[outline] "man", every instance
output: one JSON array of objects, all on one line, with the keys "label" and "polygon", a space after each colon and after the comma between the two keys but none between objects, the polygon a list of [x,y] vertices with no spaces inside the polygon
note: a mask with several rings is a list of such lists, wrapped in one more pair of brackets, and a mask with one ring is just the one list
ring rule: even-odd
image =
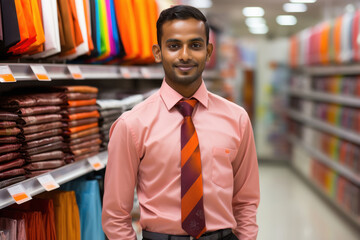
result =
[{"label": "man", "polygon": [[132,228],[130,213],[133,205],[134,188],[136,187],[140,206],[140,223],[143,229],[143,239],[159,240],[164,239],[205,239],[209,240],[224,239],[256,239],[258,228],[256,222],[256,214],[259,201],[259,181],[257,160],[251,124],[247,114],[243,108],[207,91],[202,78],[202,73],[214,47],[209,42],[209,27],[203,14],[195,8],[188,6],[175,6],[162,12],[157,22],[158,44],[152,47],[156,62],[162,62],[165,74],[165,78],[159,91],[121,116],[113,125],[110,132],[110,140],[108,150],[108,164],[106,172],[103,212],[103,228],[109,239],[130,240],[137,239]]}]

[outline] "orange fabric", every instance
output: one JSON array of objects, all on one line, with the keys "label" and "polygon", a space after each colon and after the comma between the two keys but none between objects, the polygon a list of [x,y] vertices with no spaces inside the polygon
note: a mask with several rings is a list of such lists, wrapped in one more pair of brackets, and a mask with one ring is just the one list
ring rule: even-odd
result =
[{"label": "orange fabric", "polygon": [[29,48],[26,52],[29,53],[34,54],[43,51],[43,45],[45,41],[45,36],[42,23],[41,16],[37,0],[30,0],[32,13],[33,16],[33,20],[36,33],[36,40]]},{"label": "orange fabric", "polygon": [[99,132],[99,128],[97,127],[95,128],[94,128],[82,131],[72,134],[70,134],[70,139],[75,139],[87,136],[98,133]]},{"label": "orange fabric", "polygon": [[74,133],[86,130],[91,128],[98,127],[98,123],[91,123],[93,124],[89,124],[75,127],[69,128],[69,132],[71,133]]},{"label": "orange fabric", "polygon": [[88,53],[89,55],[94,48],[94,47],[92,39],[90,29],[91,31],[91,25],[89,9],[89,5],[87,0],[83,0],[84,7],[85,13],[86,24],[88,39],[88,41],[89,51]]},{"label": "orange fabric", "polygon": [[323,64],[328,64],[329,62],[329,46],[330,28],[330,24],[328,23],[324,23],[322,26],[320,34],[320,62]]},{"label": "orange fabric", "polygon": [[96,117],[100,117],[100,116],[98,111],[91,111],[93,112],[89,112],[81,113],[71,114],[68,116],[69,120],[74,120],[87,118]]},{"label": "orange fabric", "polygon": [[59,19],[60,19],[62,27],[64,35],[63,34],[64,39],[61,42],[61,52],[60,56],[63,56],[71,54],[76,52],[76,41],[74,32],[75,32],[72,15],[71,7],[68,0],[63,0],[61,1],[57,1],[61,16]]},{"label": "orange fabric", "polygon": [[66,89],[67,92],[72,92],[89,93],[96,93],[98,92],[98,88],[89,86],[64,86],[60,88]]},{"label": "orange fabric", "polygon": [[[152,50],[152,46],[156,44],[157,44],[157,33],[156,24],[159,14],[158,10],[158,6],[156,0],[150,0],[145,2],[149,3],[148,4],[149,18],[149,23],[148,23],[150,30],[150,45],[148,46],[150,50],[151,52]],[[154,57],[151,53],[151,57],[148,59],[151,63],[155,61]]]},{"label": "orange fabric", "polygon": [[136,30],[139,34],[139,38],[136,42],[140,51],[140,56],[139,62],[143,62],[150,58],[152,54],[151,49],[152,48],[149,48],[151,40],[149,23],[150,15],[148,10],[147,10],[149,3],[148,5],[148,0],[133,0],[133,7],[135,16],[136,26]]},{"label": "orange fabric", "polygon": [[339,63],[341,62],[341,29],[343,17],[341,16],[337,18],[336,17],[334,28],[333,34],[334,42],[335,57],[335,61]]},{"label": "orange fabric", "polygon": [[290,64],[292,67],[296,67],[298,64],[298,50],[299,52],[298,45],[298,40],[297,36],[294,36],[290,38]]},{"label": "orange fabric", "polygon": [[76,9],[75,0],[69,0],[69,5],[71,9],[71,12],[73,20],[74,28],[74,32],[76,44],[76,46],[78,46],[85,41],[83,40],[82,36],[81,31],[78,19],[78,17]]},{"label": "orange fabric", "polygon": [[72,100],[68,101],[68,105],[69,107],[82,106],[95,105],[96,103],[96,99],[91,99],[89,100]]}]

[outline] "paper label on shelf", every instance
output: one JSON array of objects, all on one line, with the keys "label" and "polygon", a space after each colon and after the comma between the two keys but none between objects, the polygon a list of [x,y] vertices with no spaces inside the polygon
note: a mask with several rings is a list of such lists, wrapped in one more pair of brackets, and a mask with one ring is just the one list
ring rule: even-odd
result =
[{"label": "paper label on shelf", "polygon": [[149,69],[145,67],[142,67],[140,70],[143,77],[143,78],[147,79],[151,78],[151,73]]},{"label": "paper label on shelf", "polygon": [[73,65],[68,65],[68,69],[70,73],[72,76],[72,78],[77,80],[80,79],[84,79],[83,75],[79,66]]},{"label": "paper label on shelf", "polygon": [[0,66],[0,82],[16,82],[16,80],[13,75],[11,69],[10,70],[9,66]]},{"label": "paper label on shelf", "polygon": [[45,175],[37,178],[37,179],[47,192],[48,191],[49,191],[59,188],[59,186],[58,184],[52,176],[53,175],[47,174]]},{"label": "paper label on shelf", "polygon": [[50,77],[49,77],[47,72],[44,67],[45,66],[39,65],[30,65],[30,66],[36,77],[39,81],[51,81]]},{"label": "paper label on shelf", "polygon": [[23,203],[32,199],[30,195],[26,193],[24,187],[20,184],[13,187],[10,187],[7,189],[9,193],[15,201],[18,205],[19,204]]},{"label": "paper label on shelf", "polygon": [[98,156],[94,156],[89,158],[88,157],[88,161],[93,168],[93,169],[97,171],[104,168],[105,166],[101,161],[99,157]]},{"label": "paper label on shelf", "polygon": [[126,68],[121,68],[121,72],[122,76],[126,79],[130,79],[132,77],[131,73],[129,69],[125,67]]}]

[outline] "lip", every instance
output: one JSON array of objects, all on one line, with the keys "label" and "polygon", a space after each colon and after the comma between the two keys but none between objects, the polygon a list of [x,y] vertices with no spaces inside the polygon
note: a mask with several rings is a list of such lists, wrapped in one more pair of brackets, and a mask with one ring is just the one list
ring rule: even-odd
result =
[{"label": "lip", "polygon": [[183,72],[190,71],[193,67],[194,69],[195,65],[185,64],[182,64],[174,66],[180,70],[181,71],[185,71]]}]

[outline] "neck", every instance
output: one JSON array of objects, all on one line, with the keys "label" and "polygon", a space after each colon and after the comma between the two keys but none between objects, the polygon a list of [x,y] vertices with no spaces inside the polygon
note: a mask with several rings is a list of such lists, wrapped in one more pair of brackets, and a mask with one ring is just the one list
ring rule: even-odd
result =
[{"label": "neck", "polygon": [[191,83],[191,84],[184,85],[175,83],[171,81],[168,81],[166,77],[165,76],[165,80],[168,85],[177,92],[185,98],[189,98],[193,96],[197,90],[198,90],[202,83],[202,79],[200,79]]}]

